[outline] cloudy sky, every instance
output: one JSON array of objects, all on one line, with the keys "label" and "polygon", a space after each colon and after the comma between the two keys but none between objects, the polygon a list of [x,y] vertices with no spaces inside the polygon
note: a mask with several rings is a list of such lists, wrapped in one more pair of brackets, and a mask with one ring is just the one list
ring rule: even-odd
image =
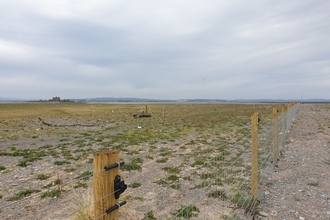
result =
[{"label": "cloudy sky", "polygon": [[255,0],[251,1],[235,0],[226,1],[222,0],[99,0],[92,1],[88,0],[0,0],[0,97],[30,99],[48,99],[54,96],[66,98],[117,97],[129,97],[171,99],[202,98],[234,99],[245,98],[297,99],[304,98],[330,98],[330,0]]}]

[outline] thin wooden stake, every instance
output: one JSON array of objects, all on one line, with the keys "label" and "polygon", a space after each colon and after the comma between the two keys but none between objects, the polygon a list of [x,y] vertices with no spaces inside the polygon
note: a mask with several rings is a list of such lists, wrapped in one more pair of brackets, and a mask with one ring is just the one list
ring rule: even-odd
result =
[{"label": "thin wooden stake", "polygon": [[252,173],[251,192],[251,193],[255,203],[258,199],[258,112],[254,112],[252,116]]},{"label": "thin wooden stake", "polygon": [[286,135],[285,133],[286,129],[286,109],[285,105],[282,105],[281,112],[282,110],[282,136],[281,140],[282,138],[281,143],[282,143],[281,146],[283,147],[285,143],[285,139]]},{"label": "thin wooden stake", "polygon": [[[112,151],[105,151],[99,152],[94,154],[94,171],[95,175],[93,176],[94,206],[94,218],[98,218],[98,217],[103,215],[106,211],[108,209],[116,205],[120,201],[115,199],[114,190],[114,182],[115,176],[119,174],[119,169],[115,168],[108,171],[100,172],[100,171],[104,170],[104,167],[119,162],[120,157],[119,156],[119,151],[115,151],[111,150]],[[117,209],[111,213],[100,218],[102,220],[112,220],[120,215]]]},{"label": "thin wooden stake", "polygon": [[273,161],[274,165],[277,165],[278,159],[278,124],[277,119],[278,121],[277,112],[277,107],[274,107],[273,110]]}]

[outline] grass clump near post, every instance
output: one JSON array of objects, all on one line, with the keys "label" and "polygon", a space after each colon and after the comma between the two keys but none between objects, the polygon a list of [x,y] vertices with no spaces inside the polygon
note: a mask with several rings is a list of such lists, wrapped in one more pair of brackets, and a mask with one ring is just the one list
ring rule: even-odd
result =
[{"label": "grass clump near post", "polygon": [[83,188],[87,188],[88,187],[86,183],[77,182],[78,183],[74,183],[76,184],[72,187],[76,189],[77,188],[81,188],[79,187]]},{"label": "grass clump near post", "polygon": [[237,208],[242,208],[246,210],[248,212],[252,213],[256,213],[256,210],[259,203],[259,201],[253,201],[255,200],[251,197],[253,196],[249,196],[242,192],[239,192],[239,191],[235,193],[231,199],[231,202],[237,206]]},{"label": "grass clump near post", "polygon": [[135,170],[142,171],[142,167],[141,166],[143,162],[143,159],[141,158],[133,158],[130,163],[125,164],[120,168],[123,170],[130,171]]},{"label": "grass clump near post", "polygon": [[6,167],[5,167],[1,165],[0,166],[0,171],[6,170]]},{"label": "grass clump near post", "polygon": [[88,193],[84,194],[81,197],[81,194],[75,193],[73,197],[71,207],[72,213],[74,213],[75,214],[68,219],[70,220],[89,220],[94,219],[94,206],[90,204],[94,203],[93,202],[93,197],[91,191],[93,190],[88,190]]},{"label": "grass clump near post", "polygon": [[93,175],[93,171],[86,171],[84,172],[75,178],[76,179],[80,179],[89,180],[89,178]]},{"label": "grass clump near post", "polygon": [[134,182],[130,184],[129,187],[136,188],[140,187],[142,184],[137,182]]},{"label": "grass clump near post", "polygon": [[33,193],[40,192],[40,190],[26,189],[24,190],[23,190],[17,193],[12,197],[8,199],[8,201],[12,201],[19,200],[32,194]]}]

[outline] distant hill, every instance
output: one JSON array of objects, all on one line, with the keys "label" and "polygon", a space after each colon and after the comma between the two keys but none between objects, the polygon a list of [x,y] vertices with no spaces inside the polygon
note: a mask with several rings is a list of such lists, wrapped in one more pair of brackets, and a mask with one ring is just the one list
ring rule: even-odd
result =
[{"label": "distant hill", "polygon": [[[209,103],[286,103],[299,101],[301,100],[289,99],[236,99],[232,100],[218,99],[180,99],[176,100],[162,99],[156,99],[138,98],[126,97],[122,98],[106,97],[97,97],[99,98],[81,99],[77,101],[90,102],[189,102],[194,103],[192,102]],[[330,99],[306,99],[302,101],[305,103],[330,103]]]},{"label": "distant hill", "polygon": [[[232,100],[218,99],[180,99],[176,100],[172,99],[152,99],[144,98],[122,97],[95,97],[97,98],[79,99],[70,98],[70,100],[83,103],[90,102],[137,102],[135,103],[144,102],[180,102],[195,103],[193,102],[204,103],[286,103],[298,101],[298,102],[301,100],[287,99],[236,99]],[[10,98],[0,97],[0,103],[7,103],[24,102],[29,101],[24,99],[14,98]],[[316,98],[314,99],[305,99],[301,101],[304,103],[330,103],[330,99],[320,99]]]},{"label": "distant hill", "polygon": [[18,98],[10,98],[0,97],[0,103],[8,103],[23,102],[27,100],[23,100]]}]

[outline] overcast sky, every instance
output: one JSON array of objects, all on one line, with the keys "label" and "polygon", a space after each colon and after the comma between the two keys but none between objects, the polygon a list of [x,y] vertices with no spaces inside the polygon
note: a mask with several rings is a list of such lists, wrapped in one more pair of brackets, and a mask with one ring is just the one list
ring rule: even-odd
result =
[{"label": "overcast sky", "polygon": [[0,0],[0,97],[30,99],[47,99],[57,96],[64,98],[121,97],[171,99],[202,98],[232,99],[247,98],[295,99],[306,98],[330,98],[330,0],[256,0],[250,1],[196,0],[134,0],[130,1],[120,0],[51,0]]}]

